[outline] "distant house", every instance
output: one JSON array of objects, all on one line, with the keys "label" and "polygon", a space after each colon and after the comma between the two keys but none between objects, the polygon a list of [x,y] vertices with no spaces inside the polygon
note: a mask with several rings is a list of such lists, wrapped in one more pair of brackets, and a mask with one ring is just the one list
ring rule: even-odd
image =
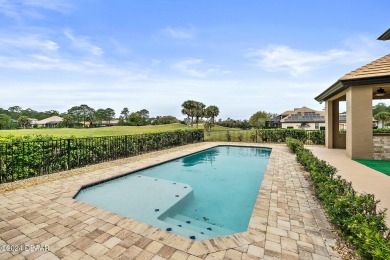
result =
[{"label": "distant house", "polygon": [[50,127],[54,127],[59,124],[59,123],[63,121],[63,118],[62,118],[58,116],[53,116],[51,117],[31,123],[31,125],[38,126]]},{"label": "distant house", "polygon": [[[318,111],[304,106],[300,108],[294,108],[294,110],[288,110],[284,112],[279,115],[274,117],[267,121],[268,127],[285,128],[294,129],[317,130],[325,130],[325,111]],[[339,130],[346,130],[346,113],[339,113]],[[373,126],[376,126],[378,120],[373,119]]]},{"label": "distant house", "polygon": [[291,111],[286,111],[280,115],[282,116],[280,122],[282,128],[301,129],[310,130],[319,130],[324,129],[325,125],[325,118],[324,111],[317,111],[304,106],[304,107],[300,108],[296,108]]},{"label": "distant house", "polygon": [[110,121],[94,122],[95,127],[96,126],[114,126],[118,124],[119,120],[118,119],[114,119]]},{"label": "distant house", "polygon": [[30,121],[29,128],[33,128],[39,120],[34,118],[29,118],[29,123]]}]

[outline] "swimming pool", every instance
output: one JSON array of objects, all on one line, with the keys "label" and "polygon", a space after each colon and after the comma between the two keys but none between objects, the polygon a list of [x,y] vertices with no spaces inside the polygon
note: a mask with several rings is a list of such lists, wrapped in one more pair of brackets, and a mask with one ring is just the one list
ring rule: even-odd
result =
[{"label": "swimming pool", "polygon": [[225,146],[220,146],[190,155],[143,170],[135,172],[119,178],[81,189],[75,198],[84,202],[151,225],[195,240],[202,240],[242,232],[247,230],[249,222],[271,151],[269,148]]}]

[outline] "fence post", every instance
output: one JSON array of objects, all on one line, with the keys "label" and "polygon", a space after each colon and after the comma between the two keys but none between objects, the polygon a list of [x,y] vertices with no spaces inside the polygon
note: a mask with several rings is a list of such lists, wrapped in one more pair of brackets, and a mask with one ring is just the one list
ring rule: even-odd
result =
[{"label": "fence post", "polygon": [[256,128],[255,133],[255,142],[258,143],[258,131]]},{"label": "fence post", "polygon": [[70,167],[71,152],[70,154],[71,150],[70,152],[71,139],[67,139],[67,170],[70,170],[71,166]]}]

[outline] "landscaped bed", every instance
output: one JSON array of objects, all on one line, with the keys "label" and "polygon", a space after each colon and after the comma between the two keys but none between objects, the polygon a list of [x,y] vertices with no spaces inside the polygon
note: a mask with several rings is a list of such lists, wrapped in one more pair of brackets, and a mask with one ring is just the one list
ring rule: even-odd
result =
[{"label": "landscaped bed", "polygon": [[295,139],[289,139],[287,143],[290,149],[297,155],[297,159],[309,173],[315,192],[328,214],[330,221],[339,229],[339,233],[356,248],[357,252],[365,259],[390,259],[390,234],[385,222],[385,211],[376,209],[379,201],[374,198],[374,195],[368,194],[358,194],[353,188],[351,183],[336,175],[337,169],[322,161],[315,157],[312,152],[304,148],[303,143]]}]

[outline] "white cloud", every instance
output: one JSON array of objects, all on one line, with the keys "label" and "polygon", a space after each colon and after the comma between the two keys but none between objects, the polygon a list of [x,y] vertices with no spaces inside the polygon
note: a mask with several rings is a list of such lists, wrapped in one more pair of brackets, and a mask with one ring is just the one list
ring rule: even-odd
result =
[{"label": "white cloud", "polygon": [[63,13],[71,9],[70,1],[62,0],[48,0],[50,1],[44,0],[0,0],[0,13],[8,17],[15,19],[20,20],[24,18],[43,18],[42,10],[50,10]]},{"label": "white cloud", "polygon": [[194,38],[195,36],[194,28],[193,27],[187,28],[177,28],[167,27],[161,31],[163,32],[163,33],[175,39],[184,40],[186,40]]},{"label": "white cloud", "polygon": [[95,56],[100,56],[104,54],[104,51],[99,47],[89,42],[89,41],[88,37],[80,36],[81,37],[76,37],[70,29],[64,31],[64,35],[70,40],[75,48],[85,51]]},{"label": "white cloud", "polygon": [[190,58],[185,60],[177,62],[174,66],[176,69],[185,74],[196,77],[205,77],[206,75],[206,73],[192,67],[195,65],[198,65],[202,63],[202,61],[203,60],[199,59]]},{"label": "white cloud", "polygon": [[225,71],[220,68],[221,67],[217,65],[207,64],[203,63],[203,59],[192,58],[189,58],[179,61],[173,65],[173,67],[184,74],[186,74],[194,77],[203,78],[207,76],[212,73],[229,73],[229,71]]},{"label": "white cloud", "polygon": [[0,56],[0,68],[34,72],[39,73],[43,71],[48,71],[67,72],[74,73],[74,75],[90,75],[98,77],[119,77],[125,80],[138,80],[147,78],[147,73],[145,70],[139,69],[133,64],[111,64],[101,61],[101,62],[85,60],[87,59],[70,60],[56,56],[54,57],[49,55],[39,54],[31,54],[31,55],[20,57],[16,57]]},{"label": "white cloud", "polygon": [[286,71],[293,76],[297,76],[308,72],[317,69],[334,64],[341,64],[360,63],[372,59],[372,54],[363,49],[333,49],[320,52],[299,50],[283,45],[271,45],[267,47],[259,49],[254,49],[247,51],[245,56],[254,60],[256,65],[266,70],[275,72],[280,71]]},{"label": "white cloud", "polygon": [[45,39],[37,35],[28,35],[24,36],[8,37],[3,35],[0,39],[0,49],[5,48],[11,48],[16,49],[14,48],[27,49],[31,49],[43,51],[56,51],[60,48],[59,44],[51,40]]}]

